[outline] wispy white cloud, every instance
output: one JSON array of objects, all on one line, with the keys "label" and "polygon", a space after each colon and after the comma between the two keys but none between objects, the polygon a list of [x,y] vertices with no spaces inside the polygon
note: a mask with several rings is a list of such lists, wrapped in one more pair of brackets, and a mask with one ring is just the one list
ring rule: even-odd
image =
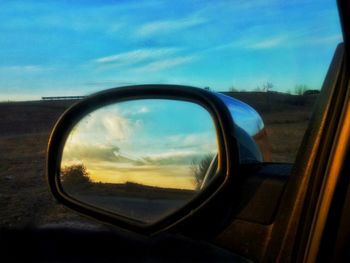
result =
[{"label": "wispy white cloud", "polygon": [[321,37],[314,34],[309,34],[303,30],[302,31],[289,32],[289,34],[281,33],[277,33],[268,37],[261,37],[261,34],[256,33],[256,36],[250,37],[244,37],[236,40],[229,43],[218,46],[211,50],[233,49],[262,50],[266,50],[271,49],[288,47],[289,48],[295,48],[305,46],[333,45],[334,45],[342,41],[342,35],[340,34],[325,36],[324,33]]},{"label": "wispy white cloud", "polygon": [[206,21],[205,19],[198,17],[193,17],[173,20],[166,20],[158,21],[147,23],[143,25],[136,30],[136,36],[139,37],[153,36],[153,35],[161,33],[169,33],[178,30],[183,30],[183,29],[199,25],[205,23]]},{"label": "wispy white cloud", "polygon": [[142,72],[149,72],[158,71],[174,67],[176,66],[185,64],[190,63],[196,59],[196,57],[194,56],[183,56],[181,57],[177,57],[161,60],[152,62],[136,69],[135,70],[135,71]]},{"label": "wispy white cloud", "polygon": [[98,63],[99,64],[121,64],[123,65],[128,64],[132,64],[140,62],[149,59],[154,59],[170,55],[178,51],[180,49],[176,48],[155,48],[151,49],[139,49],[108,56],[95,59],[94,62]]},{"label": "wispy white cloud", "polygon": [[39,65],[12,65],[10,66],[2,66],[0,67],[0,71],[4,72],[13,73],[39,73],[49,69],[50,68],[45,68]]},{"label": "wispy white cloud", "polygon": [[315,45],[333,45],[339,43],[343,41],[343,38],[341,34],[337,34],[335,35],[328,36],[322,37],[314,37],[306,38],[305,42],[306,44]]},{"label": "wispy white cloud", "polygon": [[286,37],[282,35],[278,35],[273,37],[257,41],[246,45],[246,48],[251,49],[269,49],[277,47],[281,45],[285,42],[286,38]]},{"label": "wispy white cloud", "polygon": [[209,4],[206,9],[202,10],[210,14],[214,13],[213,12],[213,7],[215,11],[219,11],[229,12],[231,13],[236,12],[234,13],[241,12],[239,13],[245,12],[249,12],[252,10],[267,8],[272,9],[272,7],[277,5],[281,6],[281,1],[279,0],[248,0],[250,1],[244,0],[236,0],[231,2],[227,1],[215,1],[215,5],[211,2],[209,2]]},{"label": "wispy white cloud", "polygon": [[[151,8],[159,4],[155,1],[127,1],[120,3],[99,3],[87,2],[83,4],[75,3],[65,3],[64,1],[55,3],[50,3],[35,1],[9,1],[5,3],[1,3],[0,16],[6,15],[6,23],[1,23],[0,28],[15,29],[39,29],[37,28],[68,29],[78,32],[97,31],[100,33],[114,33],[118,31],[128,23],[125,19],[125,13],[144,8]],[[15,12],[26,15],[7,15]]]},{"label": "wispy white cloud", "polygon": [[270,49],[275,48],[283,44],[287,40],[287,36],[281,33],[277,33],[268,37],[264,34],[260,33],[261,28],[257,28],[256,31],[250,32],[246,34],[242,34],[243,36],[233,40],[233,41],[217,46],[209,50],[213,50],[236,49],[261,50],[266,49]]}]

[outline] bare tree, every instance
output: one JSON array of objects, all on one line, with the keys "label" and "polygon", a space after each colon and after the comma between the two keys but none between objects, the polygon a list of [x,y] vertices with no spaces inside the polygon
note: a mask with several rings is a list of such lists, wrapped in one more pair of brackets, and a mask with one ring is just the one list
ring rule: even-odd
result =
[{"label": "bare tree", "polygon": [[196,187],[196,189],[200,189],[201,186],[203,182],[205,176],[214,157],[214,155],[210,154],[208,154],[198,161],[197,159],[192,160],[192,167],[191,167],[194,177],[194,183]]},{"label": "bare tree", "polygon": [[259,87],[261,86],[257,86],[253,91],[257,92],[261,92],[263,90]]},{"label": "bare tree", "polygon": [[262,87],[262,92],[263,90],[266,94],[266,109],[267,111],[271,111],[271,102],[270,93],[273,88],[274,88],[274,86],[272,82],[266,82]]},{"label": "bare tree", "polygon": [[294,93],[297,95],[303,95],[306,90],[308,90],[308,87],[305,85],[298,84],[300,85],[296,85],[294,89]]},{"label": "bare tree", "polygon": [[265,82],[267,83],[263,84],[263,91],[268,92],[270,92],[274,87],[273,83],[269,82]]},{"label": "bare tree", "polygon": [[235,86],[231,86],[228,90],[230,91],[228,92],[238,92],[238,90]]}]

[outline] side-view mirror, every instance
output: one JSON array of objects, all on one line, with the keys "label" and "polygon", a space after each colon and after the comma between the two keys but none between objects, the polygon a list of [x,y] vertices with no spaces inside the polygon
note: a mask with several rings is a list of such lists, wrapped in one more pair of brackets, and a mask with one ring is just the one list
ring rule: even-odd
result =
[{"label": "side-view mirror", "polygon": [[238,147],[234,136],[235,128],[230,112],[222,101],[210,92],[196,88],[170,85],[141,85],[114,89],[98,93],[81,101],[68,110],[59,120],[51,136],[48,150],[47,167],[48,180],[53,195],[65,205],[79,212],[100,220],[140,233],[151,234],[170,227],[194,215],[201,210],[210,209],[211,204],[223,198],[225,188],[232,180],[239,161]]}]

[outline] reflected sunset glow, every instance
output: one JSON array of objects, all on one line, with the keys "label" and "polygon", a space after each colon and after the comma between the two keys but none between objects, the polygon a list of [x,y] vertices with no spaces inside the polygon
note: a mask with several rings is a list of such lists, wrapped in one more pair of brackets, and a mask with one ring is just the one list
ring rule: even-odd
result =
[{"label": "reflected sunset glow", "polygon": [[163,188],[194,189],[198,188],[195,177],[194,171],[202,159],[209,155],[214,157],[218,150],[216,132],[210,114],[200,106],[193,103],[180,101],[154,99],[150,100],[138,100],[119,103],[107,106],[90,113],[75,126],[67,139],[62,156],[62,168],[78,164],[84,165],[92,182],[120,184],[131,183]]}]

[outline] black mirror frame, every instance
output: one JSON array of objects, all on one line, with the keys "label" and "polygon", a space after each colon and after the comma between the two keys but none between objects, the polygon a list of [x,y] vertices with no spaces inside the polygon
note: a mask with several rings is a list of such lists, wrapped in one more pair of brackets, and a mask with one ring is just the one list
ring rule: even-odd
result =
[{"label": "black mirror frame", "polygon": [[[54,197],[60,202],[66,206],[80,213],[101,221],[129,230],[142,234],[150,235],[177,225],[178,223],[191,218],[200,210],[210,209],[214,202],[222,202],[221,194],[217,194],[231,190],[228,186],[232,184],[232,180],[235,178],[234,173],[238,171],[239,158],[238,145],[234,133],[235,126],[230,113],[225,105],[214,93],[201,89],[187,86],[171,85],[155,85],[149,84],[123,87],[111,89],[94,94],[80,101],[67,110],[60,118],[56,124],[50,136],[47,153],[47,165],[46,169],[49,186]],[[186,205],[177,211],[154,223],[150,224],[143,224],[125,217],[82,203],[67,195],[63,190],[59,179],[61,156],[66,139],[72,127],[84,116],[90,112],[102,106],[117,102],[127,101],[133,99],[169,99],[187,101],[198,104],[205,108],[211,115],[217,131],[219,150],[218,166],[217,175],[211,184],[196,196]],[[207,220],[203,218],[200,220]]]}]

